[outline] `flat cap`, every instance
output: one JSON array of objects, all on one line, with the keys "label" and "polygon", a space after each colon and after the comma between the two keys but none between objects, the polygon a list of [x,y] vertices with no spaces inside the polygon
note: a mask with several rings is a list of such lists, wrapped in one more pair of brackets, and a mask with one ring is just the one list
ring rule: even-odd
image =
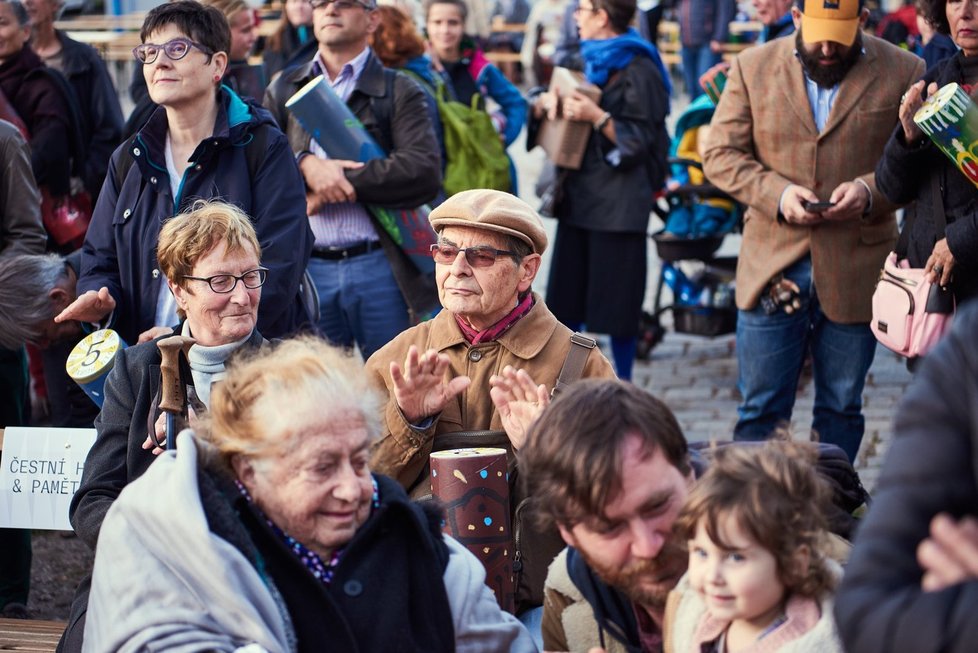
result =
[{"label": "flat cap", "polygon": [[458,226],[484,229],[517,237],[532,246],[534,253],[541,254],[546,250],[548,240],[541,218],[528,204],[512,194],[496,190],[482,189],[462,191],[450,197],[430,213],[429,220],[433,229],[437,232],[447,226]]}]

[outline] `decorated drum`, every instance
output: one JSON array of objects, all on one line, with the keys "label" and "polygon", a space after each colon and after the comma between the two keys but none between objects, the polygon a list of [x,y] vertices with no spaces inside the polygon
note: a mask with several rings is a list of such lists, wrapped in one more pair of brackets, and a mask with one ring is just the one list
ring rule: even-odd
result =
[{"label": "decorated drum", "polygon": [[978,187],[978,109],[967,92],[956,82],[944,86],[926,100],[914,116],[914,121],[920,128],[951,160],[962,173],[974,184]]},{"label": "decorated drum", "polygon": [[444,530],[471,551],[483,564],[486,570],[486,583],[493,591],[502,609],[512,613],[515,605],[515,591],[512,560],[513,548],[510,519],[507,451],[500,448],[466,448],[431,453],[430,460],[432,494],[443,503],[446,511]]},{"label": "decorated drum", "polygon": [[67,373],[100,408],[103,404],[105,379],[112,368],[119,350],[126,348],[126,344],[114,330],[103,329],[89,334],[78,343],[69,354],[66,365]]}]

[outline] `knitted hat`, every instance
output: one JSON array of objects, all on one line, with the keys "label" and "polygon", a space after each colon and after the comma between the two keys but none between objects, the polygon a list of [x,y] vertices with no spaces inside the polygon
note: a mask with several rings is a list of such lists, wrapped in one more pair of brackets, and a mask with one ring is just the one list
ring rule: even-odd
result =
[{"label": "knitted hat", "polygon": [[825,41],[831,41],[839,43],[845,46],[850,46],[854,43],[859,26],[859,22],[862,5],[862,0],[799,0],[798,5],[799,10],[802,14],[801,29],[803,40],[807,43],[815,43]]},{"label": "knitted hat", "polygon": [[477,189],[460,192],[450,197],[430,213],[429,220],[432,227],[437,233],[447,226],[457,226],[483,229],[517,237],[532,246],[534,253],[541,254],[546,250],[548,240],[541,218],[528,204],[512,194],[500,191],[484,189]]}]

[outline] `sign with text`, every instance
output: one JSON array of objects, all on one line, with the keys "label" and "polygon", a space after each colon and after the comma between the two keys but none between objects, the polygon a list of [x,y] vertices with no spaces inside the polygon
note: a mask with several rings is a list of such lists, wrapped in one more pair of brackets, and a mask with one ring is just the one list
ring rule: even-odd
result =
[{"label": "sign with text", "polygon": [[79,486],[86,457],[97,435],[94,429],[8,427],[4,431],[2,456],[0,454],[0,527],[57,530],[72,530],[67,516],[71,498]]}]

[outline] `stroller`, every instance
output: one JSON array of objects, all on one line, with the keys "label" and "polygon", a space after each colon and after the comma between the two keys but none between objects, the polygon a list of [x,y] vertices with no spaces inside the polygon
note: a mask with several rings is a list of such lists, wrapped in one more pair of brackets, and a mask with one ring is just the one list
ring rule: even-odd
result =
[{"label": "stroller", "polygon": [[[652,235],[661,264],[652,313],[643,313],[636,358],[646,361],[666,333],[660,318],[669,310],[673,317],[673,327],[676,332],[712,337],[733,332],[736,326],[736,310],[733,299],[733,281],[737,257],[715,257],[726,236],[739,228],[742,218],[742,207],[726,194],[708,183],[703,174],[698,145],[703,127],[709,124],[715,108],[708,96],[702,95],[690,104],[678,119],[675,136],[670,147],[671,183],[654,210],[666,224],[662,230]],[[672,290],[673,304],[662,306],[663,290],[666,285]]]}]

